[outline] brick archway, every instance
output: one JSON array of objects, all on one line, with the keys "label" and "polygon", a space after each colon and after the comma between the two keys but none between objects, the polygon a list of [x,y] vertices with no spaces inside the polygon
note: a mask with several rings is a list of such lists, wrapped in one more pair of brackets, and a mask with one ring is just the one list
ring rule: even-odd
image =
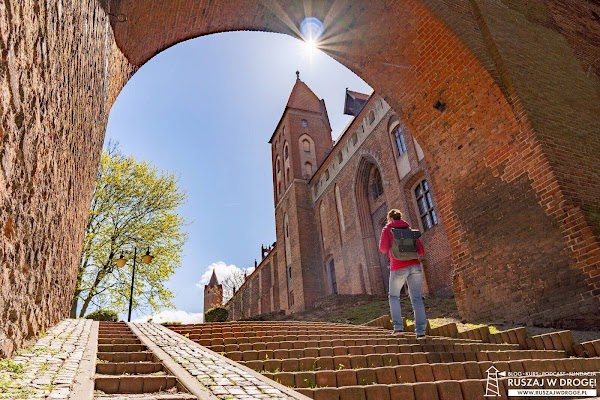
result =
[{"label": "brick archway", "polygon": [[[321,45],[324,51],[362,77],[396,110],[421,145],[433,171],[432,182],[436,188],[441,217],[446,223],[455,269],[454,290],[461,312],[469,319],[492,318],[542,323],[570,324],[575,320],[590,323],[589,313],[598,303],[598,279],[590,269],[599,253],[597,211],[600,203],[592,193],[600,193],[600,183],[591,183],[596,188],[584,189],[571,178],[578,173],[561,161],[562,153],[554,147],[581,144],[564,143],[561,130],[544,124],[549,120],[546,110],[531,110],[536,107],[554,109],[567,105],[557,97],[554,105],[535,101],[515,82],[531,78],[520,74],[511,57],[527,55],[538,67],[547,57],[533,54],[526,48],[513,48],[501,35],[498,19],[518,16],[513,9],[505,9],[476,1],[447,3],[416,0],[394,3],[375,1],[363,6],[351,1],[233,1],[218,5],[187,0],[176,2],[155,2],[151,7],[132,0],[122,0],[110,10],[116,44],[130,63],[138,67],[160,51],[183,40],[216,32],[240,30],[260,30],[299,36],[298,25],[305,16],[317,16],[324,22],[325,30]],[[586,112],[579,126],[590,134],[600,127],[593,115],[599,108],[583,101],[576,105]],[[556,304],[564,304],[563,293],[574,292],[578,298],[560,312],[556,310]],[[523,243],[539,243],[542,257],[533,256]],[[506,298],[497,294],[499,290],[515,293],[511,298],[513,305],[508,308]],[[598,162],[586,157],[584,171],[593,171]],[[561,280],[545,276],[548,268],[561,274]],[[519,27],[523,32],[539,33],[539,27]],[[578,317],[572,317],[572,306],[584,310]],[[587,146],[600,146],[596,140],[588,139]],[[581,216],[588,224],[575,223]],[[560,290],[566,279],[570,287]],[[591,89],[585,95],[595,97]],[[502,222],[492,224],[495,217]]]},{"label": "brick archway", "polygon": [[[70,295],[75,281],[86,216],[110,106],[133,72],[157,53],[181,41],[206,34],[238,30],[256,30],[298,35],[296,26],[305,15],[321,17],[326,27],[323,50],[367,81],[408,122],[432,167],[440,211],[448,230],[456,272],[455,292],[461,312],[467,319],[490,318],[571,326],[600,326],[599,304],[600,179],[590,178],[599,170],[600,92],[600,31],[588,19],[600,13],[596,2],[551,1],[409,0],[398,2],[376,0],[365,3],[348,0],[298,1],[264,0],[196,1],[83,0],[55,2],[10,2],[0,9],[0,54],[2,166],[2,262],[8,272],[0,276],[0,338],[0,353],[11,354],[15,345],[68,314]],[[572,26],[588,26],[585,33]]]}]

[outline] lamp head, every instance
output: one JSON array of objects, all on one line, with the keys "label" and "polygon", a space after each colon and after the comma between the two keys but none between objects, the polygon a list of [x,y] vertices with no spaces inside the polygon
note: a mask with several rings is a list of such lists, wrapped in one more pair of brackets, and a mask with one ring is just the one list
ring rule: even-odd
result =
[{"label": "lamp head", "polygon": [[154,256],[150,255],[149,250],[149,248],[148,247],[146,254],[142,256],[142,261],[144,264],[148,264],[153,261]]},{"label": "lamp head", "polygon": [[128,259],[124,258],[123,254],[121,254],[120,258],[116,259],[115,262],[117,267],[120,268],[121,268],[126,264],[127,260]]}]

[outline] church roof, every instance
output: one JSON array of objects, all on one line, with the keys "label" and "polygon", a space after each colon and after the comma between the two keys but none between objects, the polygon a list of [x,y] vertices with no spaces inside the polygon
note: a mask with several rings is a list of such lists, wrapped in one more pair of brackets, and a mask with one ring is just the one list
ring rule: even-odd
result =
[{"label": "church roof", "polygon": [[208,286],[215,286],[219,285],[219,283],[214,269],[213,268],[213,272],[210,280]]},{"label": "church roof", "polygon": [[327,111],[325,107],[324,101],[319,99],[316,95],[304,82],[300,80],[298,71],[296,71],[297,78],[292,90],[284,111],[268,143],[272,143],[273,138],[277,132],[277,130],[285,116],[288,109],[292,108],[315,113],[325,114],[328,125],[329,121],[327,115]]},{"label": "church roof", "polygon": [[312,112],[321,113],[321,101],[309,87],[302,81],[298,77],[291,92],[290,96],[287,103],[286,107],[291,108],[299,109]]}]

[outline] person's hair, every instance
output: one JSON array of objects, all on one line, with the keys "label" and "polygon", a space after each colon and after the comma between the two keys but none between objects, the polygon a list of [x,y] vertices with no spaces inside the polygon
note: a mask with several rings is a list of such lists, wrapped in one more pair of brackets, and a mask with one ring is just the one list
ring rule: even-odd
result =
[{"label": "person's hair", "polygon": [[402,219],[402,214],[400,210],[396,209],[392,209],[388,212],[387,216],[395,220],[399,220]]}]

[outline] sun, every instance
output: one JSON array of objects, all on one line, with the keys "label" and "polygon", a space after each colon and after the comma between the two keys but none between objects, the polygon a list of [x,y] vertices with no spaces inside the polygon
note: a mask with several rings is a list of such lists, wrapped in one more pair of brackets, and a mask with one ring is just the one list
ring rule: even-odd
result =
[{"label": "sun", "polygon": [[316,40],[312,39],[308,39],[303,42],[305,50],[308,56],[311,57],[317,52],[318,48]]},{"label": "sun", "polygon": [[306,52],[308,56],[311,61],[318,49],[318,41],[323,33],[324,30],[323,25],[319,19],[314,17],[307,17],[301,22],[300,26],[300,30],[304,39],[304,45]]}]

